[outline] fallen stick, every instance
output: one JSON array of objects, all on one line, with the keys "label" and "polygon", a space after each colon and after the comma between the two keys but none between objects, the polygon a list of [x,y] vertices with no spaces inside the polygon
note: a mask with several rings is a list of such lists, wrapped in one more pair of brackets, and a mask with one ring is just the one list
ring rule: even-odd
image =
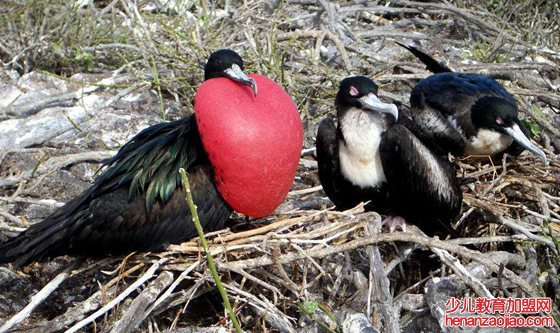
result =
[{"label": "fallen stick", "polygon": [[144,283],[153,277],[153,276],[161,264],[168,260],[164,258],[156,262],[138,279],[115,298],[96,312],[79,322],[67,330],[66,333],[72,333],[76,332],[90,323],[111,309],[127,297]]},{"label": "fallen stick", "polygon": [[131,332],[136,329],[149,314],[150,310],[148,308],[162,291],[173,282],[173,274],[168,271],[163,271],[158,277],[135,298],[130,305],[127,310],[113,326],[110,332],[115,333]]},{"label": "fallen stick", "polygon": [[38,306],[50,295],[59,287],[61,283],[67,279],[70,275],[70,273],[74,265],[72,267],[68,268],[63,272],[59,274],[39,291],[39,292],[32,297],[30,302],[19,312],[13,316],[0,327],[0,333],[4,333],[8,331],[16,325],[27,318],[37,306]]},{"label": "fallen stick", "polygon": [[[343,244],[322,249],[307,251],[307,255],[314,258],[319,258],[338,253],[368,246],[373,244],[385,242],[395,242],[395,241],[416,243],[427,248],[436,247],[457,254],[463,257],[480,263],[496,273],[502,270],[500,266],[485,259],[479,251],[471,250],[461,246],[434,238],[429,238],[409,233],[399,232],[401,233],[379,234],[374,237],[356,239]],[[249,259],[234,261],[220,265],[225,269],[232,268],[243,269],[256,268],[262,266],[270,266],[276,262],[284,264],[299,260],[306,258],[306,256],[299,253],[289,253],[283,255],[275,261],[268,255]],[[535,290],[526,282],[509,269],[503,269],[503,276],[508,279],[521,288],[526,293],[530,296],[536,296]]]}]

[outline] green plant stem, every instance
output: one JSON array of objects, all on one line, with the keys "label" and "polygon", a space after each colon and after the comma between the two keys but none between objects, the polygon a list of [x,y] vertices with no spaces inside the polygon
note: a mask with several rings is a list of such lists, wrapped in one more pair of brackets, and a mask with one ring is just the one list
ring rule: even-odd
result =
[{"label": "green plant stem", "polygon": [[183,168],[179,168],[179,172],[181,176],[183,186],[186,192],[186,199],[191,212],[193,222],[197,231],[203,249],[206,254],[208,266],[215,281],[216,285],[223,300],[225,308],[229,315],[237,332],[242,333],[240,325],[234,313],[225,290],[222,284],[219,276],[212,256],[208,248],[207,242],[200,222],[196,206],[193,200],[189,182],[186,172]]}]

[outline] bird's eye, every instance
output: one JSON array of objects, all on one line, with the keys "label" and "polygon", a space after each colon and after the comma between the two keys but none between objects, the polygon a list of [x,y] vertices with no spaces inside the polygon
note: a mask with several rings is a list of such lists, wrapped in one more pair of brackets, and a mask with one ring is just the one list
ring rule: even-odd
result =
[{"label": "bird's eye", "polygon": [[349,92],[350,95],[354,97],[358,96],[359,95],[359,91],[356,87],[352,86],[351,85]]},{"label": "bird's eye", "polygon": [[496,123],[499,125],[503,125],[504,124],[504,120],[500,117],[497,117],[496,119]]}]

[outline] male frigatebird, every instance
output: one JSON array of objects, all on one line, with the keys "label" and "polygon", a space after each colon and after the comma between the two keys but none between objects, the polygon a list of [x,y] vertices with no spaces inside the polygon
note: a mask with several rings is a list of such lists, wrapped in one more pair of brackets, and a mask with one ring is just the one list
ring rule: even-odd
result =
[{"label": "male frigatebird", "polygon": [[400,224],[402,228],[403,219],[418,226],[427,233],[432,234],[442,231],[446,232],[452,219],[457,216],[461,208],[462,194],[459,182],[452,167],[446,158],[436,153],[413,134],[414,129],[408,129],[412,122],[404,116],[400,117],[396,106],[379,100],[377,96],[378,88],[372,80],[363,76],[355,76],[342,80],[335,100],[338,122],[337,126],[329,116],[320,123],[316,142],[319,173],[320,180],[325,192],[338,209],[346,209],[354,206],[360,202],[371,201],[366,208],[390,215],[385,221],[391,225]]},{"label": "male frigatebird", "polygon": [[[107,168],[86,191],[60,208],[40,223],[34,224],[26,231],[0,246],[0,263],[13,262],[20,267],[33,261],[65,254],[78,255],[102,255],[161,249],[167,244],[186,240],[196,235],[178,170],[183,167],[189,175],[193,197],[204,231],[220,229],[235,208],[248,215],[261,216],[271,212],[280,202],[290,188],[300,156],[302,136],[301,123],[294,103],[284,91],[270,80],[260,76],[249,77],[243,73],[243,60],[232,50],[218,50],[210,56],[204,69],[205,80],[195,95],[195,114],[176,121],[158,124],[144,129],[123,146],[116,155],[104,163]],[[251,159],[255,152],[266,154],[259,166],[269,171],[250,166],[245,167],[245,163],[254,163]],[[285,138],[271,146],[270,141],[262,137],[264,132],[276,139],[279,135]],[[237,203],[236,198],[254,197],[253,203]],[[243,190],[234,185],[252,175],[251,181],[245,181]],[[263,178],[277,186],[271,191],[263,183]],[[213,104],[214,109],[208,109],[209,100],[219,100]],[[230,148],[233,136],[238,147]],[[213,119],[216,114],[220,115],[220,122]],[[275,105],[267,108],[268,99]],[[261,141],[254,138],[255,133],[261,136]],[[257,97],[257,85],[261,88]]]},{"label": "male frigatebird", "polygon": [[437,73],[421,81],[416,85],[411,94],[410,99],[413,120],[444,150],[461,156],[493,156],[499,153],[503,152],[516,156],[526,149],[536,155],[542,162],[547,164],[545,153],[529,140],[529,132],[518,119],[518,106],[513,96],[500,84],[491,77],[478,74],[452,72],[447,66],[421,51],[411,46],[400,44],[423,62],[431,72]]}]

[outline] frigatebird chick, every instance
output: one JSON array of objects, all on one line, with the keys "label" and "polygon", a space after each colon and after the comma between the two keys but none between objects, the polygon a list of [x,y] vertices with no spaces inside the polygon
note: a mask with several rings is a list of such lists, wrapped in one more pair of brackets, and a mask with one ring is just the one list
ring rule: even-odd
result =
[{"label": "frigatebird chick", "polygon": [[316,141],[319,176],[324,191],[339,209],[348,209],[362,202],[371,201],[365,208],[390,215],[384,222],[400,224],[403,218],[408,222],[415,224],[428,234],[453,232],[450,228],[450,223],[458,214],[461,208],[462,192],[454,171],[447,159],[433,152],[405,126],[407,118],[400,117],[397,108],[394,104],[384,103],[377,96],[378,88],[372,80],[363,76],[355,76],[342,80],[335,100],[338,122],[337,126],[329,116],[320,123]]},{"label": "frigatebird chick", "polygon": [[[155,125],[141,131],[122,147],[117,154],[103,163],[107,168],[86,191],[58,209],[43,221],[33,225],[21,234],[0,246],[0,263],[14,262],[19,267],[34,261],[65,254],[76,255],[101,255],[127,253],[133,251],[159,250],[169,243],[177,243],[193,237],[196,233],[178,172],[179,168],[185,168],[189,175],[193,196],[203,228],[207,231],[220,229],[233,211],[220,194],[215,183],[213,167],[203,146],[194,114],[179,120]],[[204,70],[206,80],[217,78],[229,78],[251,87],[256,94],[257,89],[255,81],[243,73],[243,61],[238,54],[230,50],[219,50],[210,56]]]},{"label": "frigatebird chick", "polygon": [[416,85],[411,94],[410,99],[413,120],[445,151],[462,156],[492,156],[504,152],[517,157],[525,148],[536,155],[543,163],[547,165],[547,158],[543,151],[531,142],[529,138],[529,132],[520,121],[518,115],[518,107],[514,98],[505,88],[491,77],[478,74],[452,72],[447,66],[438,62],[432,57],[413,47],[404,45],[399,43],[423,62],[429,70],[436,73],[421,81]]}]

